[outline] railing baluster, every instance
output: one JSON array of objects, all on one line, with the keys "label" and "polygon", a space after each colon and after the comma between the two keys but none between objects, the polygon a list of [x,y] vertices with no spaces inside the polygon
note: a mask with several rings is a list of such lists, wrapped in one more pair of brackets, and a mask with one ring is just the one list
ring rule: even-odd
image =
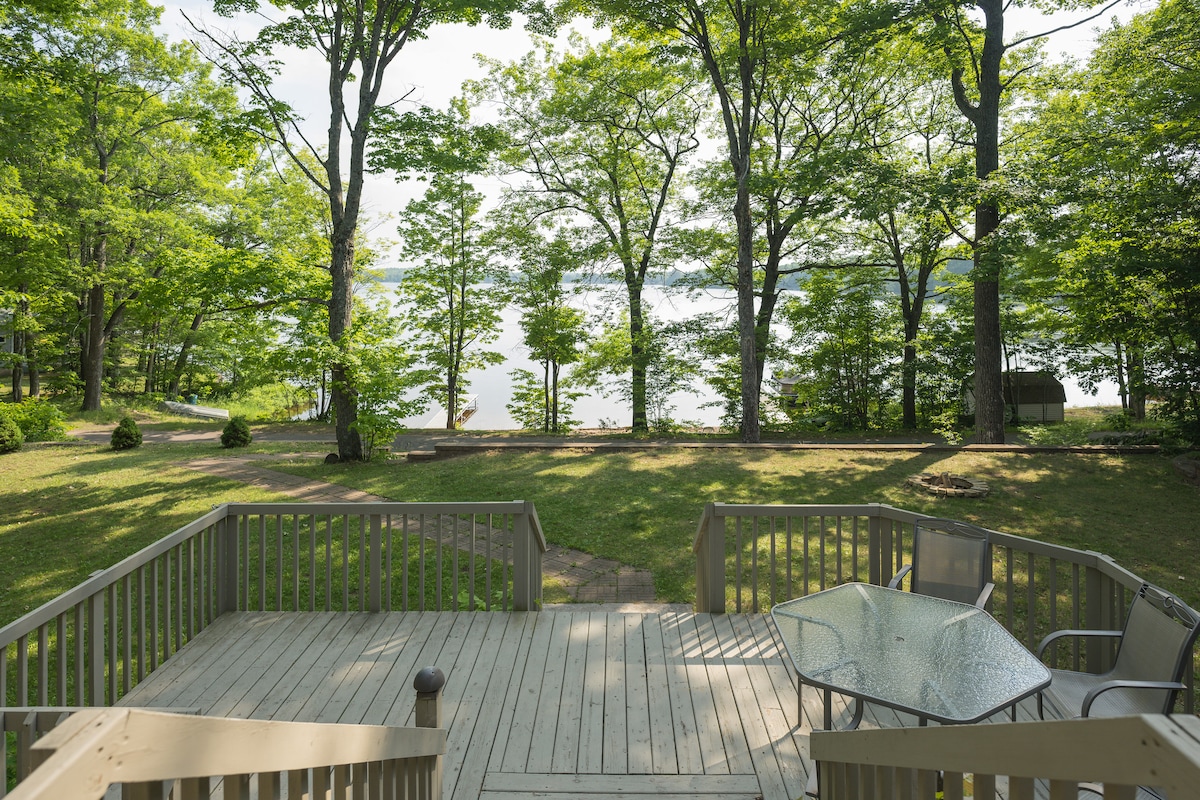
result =
[{"label": "railing baluster", "polygon": [[[70,650],[67,633],[67,616],[65,612],[57,615],[56,620],[56,643],[55,647],[56,655],[56,693],[57,703],[64,706],[69,705],[67,677]],[[6,693],[6,681],[0,676],[0,692]],[[7,661],[4,649],[0,649],[0,657]],[[4,702],[0,700],[0,706]]]},{"label": "railing baluster", "polygon": [[777,544],[776,539],[776,517],[772,515],[769,519],[769,540],[770,544],[769,555],[770,593],[768,600],[768,605],[773,605],[777,602],[778,594],[777,590],[778,588],[777,583],[778,575],[776,551]]},{"label": "railing baluster", "polygon": [[418,578],[419,610],[426,611],[426,581],[425,577],[426,571],[426,515],[422,513],[419,517],[418,524]]},{"label": "railing baluster", "polygon": [[[476,567],[477,557],[476,553],[477,541],[478,519],[474,514],[468,518],[469,525],[468,544],[468,572],[467,579],[470,590],[469,599],[469,608],[473,611],[478,610],[478,604],[476,596]],[[483,607],[487,608],[490,601],[485,595]]]},{"label": "railing baluster", "polygon": [[131,577],[126,575],[122,580],[122,607],[121,616],[122,638],[122,695],[129,692],[133,683],[133,642],[134,638]]},{"label": "railing baluster", "polygon": [[266,514],[261,512],[258,516],[258,583],[256,588],[258,596],[258,611],[267,611],[266,599],[267,595],[267,553]]},{"label": "railing baluster", "polygon": [[456,611],[460,610],[459,596],[460,590],[459,551],[460,515],[454,514],[451,518],[451,529],[452,545],[451,558],[452,580],[451,592],[452,602],[452,610]]},{"label": "railing baluster", "polygon": [[827,588],[827,552],[826,516],[822,515],[818,517],[818,540],[819,562],[819,585],[821,591]]},{"label": "railing baluster", "polygon": [[[316,610],[316,602],[317,588],[315,584],[317,574],[316,548],[317,526],[316,517],[313,513],[308,516],[309,534],[309,573],[312,583],[309,587],[309,608],[310,612]],[[299,583],[299,572],[298,570],[296,579]]]},{"label": "railing baluster", "polygon": [[401,516],[401,545],[402,549],[401,574],[401,610],[408,611],[410,607],[409,592],[409,578],[410,554],[409,533],[410,521],[408,513]]},{"label": "railing baluster", "polygon": [[369,598],[366,573],[368,557],[366,539],[366,516],[358,514],[358,548],[357,552],[358,570],[358,589],[359,611],[367,610]]},{"label": "railing baluster", "polygon": [[393,611],[392,598],[393,588],[392,584],[393,564],[393,523],[392,516],[389,512],[386,516],[386,523],[384,547],[385,560],[384,569],[384,582],[383,586],[385,593],[384,606],[387,611]]},{"label": "railing baluster", "polygon": [[435,544],[435,561],[436,565],[435,574],[436,608],[439,612],[443,610],[443,599],[444,583],[443,578],[444,558],[443,535],[444,528],[443,513],[438,513],[435,518],[435,528],[436,533]]},{"label": "railing baluster", "polygon": [[49,645],[48,626],[44,624],[38,627],[38,653],[37,658],[38,670],[37,693],[39,705],[49,705],[48,689],[49,679]]},{"label": "railing baluster", "polygon": [[156,670],[160,663],[160,600],[159,596],[160,580],[159,559],[155,558],[151,563],[150,592],[150,607],[151,611],[150,630],[151,672]]},{"label": "railing baluster", "polygon": [[368,592],[369,610],[374,613],[382,612],[382,549],[383,543],[381,525],[382,521],[379,514],[370,514],[369,588]]},{"label": "railing baluster", "polygon": [[74,635],[75,664],[74,699],[74,705],[83,706],[87,704],[85,694],[86,683],[84,670],[85,662],[85,645],[86,629],[84,623],[84,615],[85,603],[80,603],[75,606]]},{"label": "railing baluster", "polygon": [[283,611],[284,577],[284,566],[285,561],[284,544],[283,514],[275,514],[276,524],[276,553],[274,561],[276,574],[275,582],[276,586],[275,596],[276,604],[275,611]]},{"label": "railing baluster", "polygon": [[342,561],[342,612],[348,612],[352,609],[349,598],[350,580],[349,562],[350,556],[350,514],[342,514],[342,537],[341,541]]},{"label": "railing baluster", "polygon": [[843,529],[842,525],[843,517],[839,515],[834,519],[835,531],[836,553],[835,559],[836,579],[835,583],[840,584],[845,582],[845,577],[843,559]]},{"label": "railing baluster", "polygon": [[325,553],[325,611],[332,611],[332,599],[334,592],[334,587],[332,573],[332,567],[333,559],[332,550],[333,528],[333,516],[329,514],[326,518]]},{"label": "railing baluster", "polygon": [[117,599],[116,584],[111,584],[106,588],[107,624],[107,633],[105,637],[107,666],[107,703],[103,702],[97,704],[102,705],[115,703],[119,696],[118,691],[119,672],[118,659],[118,650],[120,642],[120,633],[118,629],[118,604]]}]

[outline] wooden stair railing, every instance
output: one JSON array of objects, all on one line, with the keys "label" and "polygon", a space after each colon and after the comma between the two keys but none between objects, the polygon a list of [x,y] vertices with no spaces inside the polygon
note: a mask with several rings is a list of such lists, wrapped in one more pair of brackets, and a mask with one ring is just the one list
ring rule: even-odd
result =
[{"label": "wooden stair railing", "polygon": [[417,690],[416,727],[291,722],[192,716],[129,708],[79,708],[28,749],[35,767],[8,795],[9,800],[58,800],[62,798],[104,798],[110,786],[121,785],[123,797],[195,799],[211,797],[219,786],[224,799],[342,797],[359,799],[404,797],[419,800],[440,800],[442,793],[442,759],[447,749],[447,731],[441,728],[441,690],[445,679],[439,669],[422,669],[413,684]]},{"label": "wooden stair railing", "polygon": [[961,800],[964,796],[964,776],[970,775],[974,800],[1002,797],[1012,800],[1029,800],[1047,795],[1038,791],[1038,783],[1048,787],[1050,800],[1077,799],[1080,784],[1103,784],[1104,798],[1134,800],[1140,786],[1153,787],[1168,800],[1195,797],[1200,781],[1200,718],[1185,714],[1080,719],[1022,723],[814,732],[810,740],[813,759],[818,763],[820,800],[856,800],[863,797]]}]

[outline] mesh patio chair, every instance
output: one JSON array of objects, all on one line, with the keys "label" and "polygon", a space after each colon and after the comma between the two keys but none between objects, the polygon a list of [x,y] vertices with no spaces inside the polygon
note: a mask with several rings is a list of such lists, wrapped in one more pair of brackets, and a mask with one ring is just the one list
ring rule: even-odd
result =
[{"label": "mesh patio chair", "polygon": [[1062,717],[1115,716],[1139,714],[1166,714],[1172,711],[1178,691],[1186,688],[1182,681],[1200,630],[1200,615],[1171,594],[1150,584],[1143,584],[1135,594],[1122,631],[1092,630],[1061,630],[1046,636],[1036,650],[1039,659],[1050,644],[1063,637],[1107,637],[1120,639],[1114,667],[1106,673],[1095,674],[1053,669],[1051,685],[1038,696],[1039,717],[1045,718],[1043,700],[1049,700]]},{"label": "mesh patio chair", "polygon": [[990,581],[990,549],[987,531],[971,524],[949,519],[927,518],[916,521],[914,533],[912,564],[903,566],[888,584],[889,588],[899,588],[904,578],[911,574],[910,588],[912,592],[974,605],[983,608],[991,597],[994,586]]}]

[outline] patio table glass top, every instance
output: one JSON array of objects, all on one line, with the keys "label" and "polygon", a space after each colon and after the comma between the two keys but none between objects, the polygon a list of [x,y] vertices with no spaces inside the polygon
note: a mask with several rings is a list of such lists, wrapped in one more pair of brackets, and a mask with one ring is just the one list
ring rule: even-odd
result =
[{"label": "patio table glass top", "polygon": [[946,723],[969,723],[984,719],[1045,687],[1051,681],[1049,670],[989,614],[979,608],[933,597],[853,582],[775,606],[771,614],[802,682]]}]

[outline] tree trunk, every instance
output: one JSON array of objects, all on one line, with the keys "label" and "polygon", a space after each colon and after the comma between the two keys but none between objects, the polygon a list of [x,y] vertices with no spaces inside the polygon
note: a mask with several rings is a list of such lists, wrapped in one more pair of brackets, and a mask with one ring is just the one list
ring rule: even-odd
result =
[{"label": "tree trunk", "polygon": [[36,398],[41,396],[40,377],[40,371],[37,359],[36,342],[35,338],[31,335],[27,333],[25,336],[25,358],[29,387],[29,396]]},{"label": "tree trunk", "polygon": [[[638,280],[626,280],[630,312],[631,374],[632,429],[635,433],[648,431],[647,396],[647,353],[644,345],[645,323],[642,299],[642,285]],[[627,266],[627,275],[632,272],[632,268]]]},{"label": "tree trunk", "polygon": [[[990,239],[999,226],[999,210],[995,203],[986,201],[976,206],[975,233],[973,245],[976,429],[976,442],[982,444],[1000,444],[1005,442],[1005,419],[1002,380],[1002,351],[1000,321],[999,281],[1002,267],[1001,256]],[[986,0],[980,4],[986,19],[985,39],[980,59],[978,86],[980,98],[975,120],[976,136],[975,153],[977,178],[983,182],[999,169],[999,116],[1002,87],[1000,69],[1004,51],[1003,37],[1004,23],[1002,0]]]},{"label": "tree trunk", "polygon": [[24,347],[23,336],[18,332],[14,332],[12,337],[13,359],[11,372],[12,386],[12,399],[14,403],[22,403],[24,388]]},{"label": "tree trunk", "polygon": [[[345,335],[349,327],[352,308],[353,268],[354,246],[351,237],[335,237],[332,249],[331,271],[332,281],[329,311],[329,333],[331,341],[338,347],[339,352],[344,352],[348,346]],[[335,429],[340,461],[363,461],[362,439],[357,428],[357,398],[352,379],[343,360],[339,358],[335,363],[330,364],[332,406],[335,419]]]},{"label": "tree trunk", "polygon": [[171,380],[168,393],[173,396],[177,395],[181,378],[186,369],[190,355],[190,350],[194,345],[197,338],[198,331],[204,319],[206,303],[202,302],[200,311],[194,315],[190,328],[184,340],[172,370]]},{"label": "tree trunk", "polygon": [[741,427],[741,441],[747,443],[758,443],[761,438],[758,383],[759,379],[757,360],[757,335],[754,302],[753,222],[751,218],[750,201],[748,186],[749,159],[747,154],[743,159],[746,163],[739,172],[734,213],[737,225],[738,247],[737,277],[739,346],[742,414]]},{"label": "tree trunk", "polygon": [[554,433],[559,433],[558,410],[558,398],[559,390],[558,388],[560,364],[556,361],[552,361],[552,389],[551,412],[551,428]]},{"label": "tree trunk", "polygon": [[542,362],[543,366],[543,404],[542,408],[543,424],[543,431],[547,433],[551,431],[551,426],[552,416],[551,409],[552,405],[551,384],[551,360],[547,359]]},{"label": "tree trunk", "polygon": [[88,317],[82,357],[84,394],[81,411],[99,411],[101,407],[102,384],[105,347],[104,322],[106,289],[104,283],[96,283],[88,290],[86,308]]}]

